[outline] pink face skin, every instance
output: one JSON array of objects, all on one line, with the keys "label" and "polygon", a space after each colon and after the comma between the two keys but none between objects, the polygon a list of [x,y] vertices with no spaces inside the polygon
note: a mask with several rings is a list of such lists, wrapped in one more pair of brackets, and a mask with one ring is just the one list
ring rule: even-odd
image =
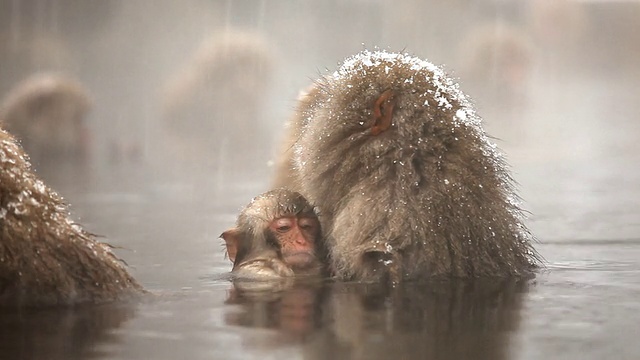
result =
[{"label": "pink face skin", "polygon": [[320,227],[317,218],[291,215],[278,218],[271,222],[269,227],[277,239],[280,246],[282,256],[285,263],[294,269],[304,269],[308,267],[317,265],[317,259],[315,249],[315,241],[318,236]]}]

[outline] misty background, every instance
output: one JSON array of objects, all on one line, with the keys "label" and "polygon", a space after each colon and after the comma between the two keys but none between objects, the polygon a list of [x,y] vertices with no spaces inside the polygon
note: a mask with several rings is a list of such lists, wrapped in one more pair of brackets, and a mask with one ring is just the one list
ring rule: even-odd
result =
[{"label": "misty background", "polygon": [[[535,246],[546,259],[550,275],[539,275],[539,286],[529,294],[521,316],[519,296],[507,313],[509,328],[493,340],[525,358],[554,356],[570,349],[581,360],[588,343],[593,358],[634,358],[638,308],[634,299],[640,296],[638,253],[640,219],[640,1],[514,0],[341,0],[319,1],[93,0],[0,0],[0,101],[32,74],[53,72],[79,81],[92,102],[86,120],[90,137],[87,166],[74,166],[62,160],[51,163],[34,163],[35,171],[70,203],[73,216],[90,231],[104,235],[147,289],[169,295],[166,303],[143,305],[129,323],[99,347],[113,357],[183,356],[188,343],[192,358],[207,358],[212,344],[223,342],[231,349],[248,348],[258,357],[279,346],[261,334],[248,336],[225,326],[227,281],[219,280],[232,268],[217,236],[232,225],[241,207],[268,187],[284,126],[294,109],[297,95],[321,75],[333,72],[345,58],[367,48],[409,53],[444,67],[473,100],[486,129],[506,155],[530,219],[526,222],[540,243]],[[337,301],[349,315],[360,308],[360,298],[349,299]],[[72,330],[57,337],[95,346]],[[335,336],[349,338],[352,324],[348,318]],[[510,352],[496,345],[501,355],[489,354],[486,358],[506,358]],[[32,351],[28,341],[18,351]],[[113,316],[111,309],[97,318]],[[478,305],[467,299],[461,304]]]}]

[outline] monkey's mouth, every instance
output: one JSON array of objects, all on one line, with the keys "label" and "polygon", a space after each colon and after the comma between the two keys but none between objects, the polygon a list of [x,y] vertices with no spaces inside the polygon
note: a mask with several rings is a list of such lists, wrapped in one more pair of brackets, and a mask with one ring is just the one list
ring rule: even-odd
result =
[{"label": "monkey's mouth", "polygon": [[308,267],[314,264],[315,256],[307,252],[296,252],[288,255],[284,257],[284,261],[290,266],[295,269],[303,269]]}]

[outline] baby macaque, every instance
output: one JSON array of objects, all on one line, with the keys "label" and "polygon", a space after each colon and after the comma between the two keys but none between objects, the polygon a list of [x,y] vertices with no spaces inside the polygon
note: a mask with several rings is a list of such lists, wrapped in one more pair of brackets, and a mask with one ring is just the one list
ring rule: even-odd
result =
[{"label": "baby macaque", "polygon": [[18,84],[9,94],[0,106],[0,120],[8,131],[18,138],[36,166],[61,160],[66,161],[84,162],[88,158],[90,141],[88,129],[85,118],[91,106],[91,102],[86,90],[76,81],[60,75],[50,74],[37,74]]},{"label": "baby macaque", "polygon": [[345,61],[335,73],[322,77],[301,101],[290,129],[290,147],[280,160],[276,186],[286,186],[300,192],[319,208],[329,257],[329,267],[342,279],[397,282],[406,279],[437,277],[523,276],[535,269],[538,258],[531,245],[532,236],[522,222],[522,214],[503,157],[482,129],[481,121],[468,98],[442,70],[429,62],[404,54],[364,51]]},{"label": "baby macaque", "polygon": [[12,136],[0,128],[0,306],[39,306],[72,305],[80,303],[100,303],[120,299],[144,292],[141,286],[127,271],[124,265],[114,254],[108,244],[97,241],[95,237],[70,219],[67,208],[62,199],[34,175],[23,151]]},{"label": "baby macaque", "polygon": [[301,194],[284,189],[276,189],[258,196],[251,201],[240,214],[235,228],[225,231],[221,236],[225,241],[228,256],[233,263],[233,272],[237,278],[249,278],[264,279],[297,276],[320,275],[324,270],[320,223],[314,208]]}]

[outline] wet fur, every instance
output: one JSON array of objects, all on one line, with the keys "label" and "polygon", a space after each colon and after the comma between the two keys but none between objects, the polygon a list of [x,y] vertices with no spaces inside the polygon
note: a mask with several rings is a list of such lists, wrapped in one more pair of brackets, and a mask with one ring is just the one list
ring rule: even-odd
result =
[{"label": "wet fur", "polygon": [[[388,60],[389,56],[384,54],[378,63],[366,61],[368,51],[344,62],[345,66],[333,75],[322,77],[301,101],[292,125],[293,144],[280,161],[280,176],[275,185],[286,185],[302,193],[320,209],[332,267],[341,279],[380,280],[387,277],[393,280],[440,276],[469,277],[525,275],[536,267],[539,258],[531,246],[532,236],[523,224],[512,181],[502,156],[488,140],[470,103],[446,75],[432,65],[416,68],[413,64],[422,61],[411,57],[409,63]],[[390,89],[395,93],[395,104],[391,129],[377,136],[371,136],[372,106],[384,91]]]},{"label": "wet fur", "polygon": [[34,175],[24,152],[7,132],[0,129],[0,224],[0,305],[48,306],[84,303],[101,303],[123,298],[143,291],[141,287],[127,271],[122,263],[113,253],[110,246],[101,242],[70,219],[67,208],[59,196]]}]

